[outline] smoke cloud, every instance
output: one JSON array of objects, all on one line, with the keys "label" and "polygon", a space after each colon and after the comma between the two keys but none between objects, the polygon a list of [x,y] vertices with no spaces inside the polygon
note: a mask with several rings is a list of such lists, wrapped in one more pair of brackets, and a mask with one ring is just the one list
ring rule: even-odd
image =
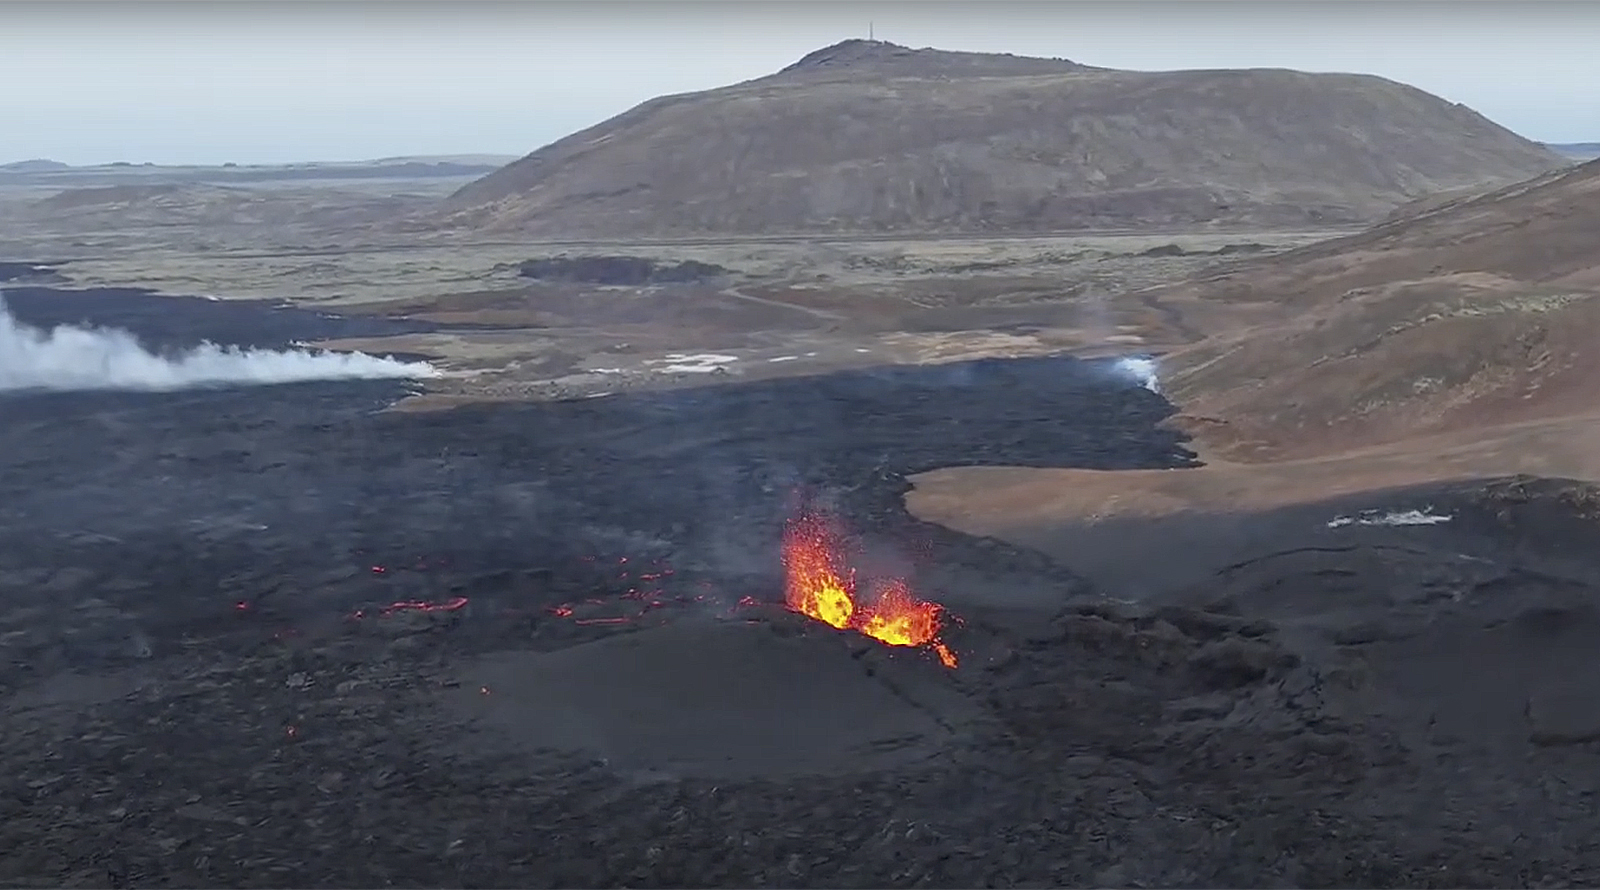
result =
[{"label": "smoke cloud", "polygon": [[1124,357],[1117,360],[1114,366],[1118,373],[1133,379],[1146,389],[1158,394],[1162,393],[1158,372],[1157,363],[1153,358],[1145,357]]},{"label": "smoke cloud", "polygon": [[297,349],[275,350],[218,346],[209,343],[173,356],[161,356],[144,348],[131,333],[124,330],[60,326],[48,331],[22,324],[13,317],[0,294],[0,391],[43,389],[61,391],[104,390],[166,391],[219,385],[266,385],[309,381],[424,378],[437,376],[437,370],[427,363],[402,361],[360,353],[332,353]]}]

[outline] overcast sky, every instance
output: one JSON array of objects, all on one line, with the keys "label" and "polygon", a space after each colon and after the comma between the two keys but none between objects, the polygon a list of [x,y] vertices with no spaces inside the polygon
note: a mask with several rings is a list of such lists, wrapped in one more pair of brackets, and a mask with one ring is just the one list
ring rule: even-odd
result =
[{"label": "overcast sky", "polygon": [[1592,2],[1209,2],[1002,3],[998,2],[589,2],[575,3],[393,2],[0,2],[0,162],[39,157],[69,162],[254,163],[456,153],[522,154],[660,94],[706,89],[772,72],[812,50],[875,29],[877,37],[911,46],[1063,57],[1099,66],[1148,70],[1232,67],[1274,67],[1381,74],[1463,103],[1529,138],[1553,142],[1600,141],[1600,3]]}]

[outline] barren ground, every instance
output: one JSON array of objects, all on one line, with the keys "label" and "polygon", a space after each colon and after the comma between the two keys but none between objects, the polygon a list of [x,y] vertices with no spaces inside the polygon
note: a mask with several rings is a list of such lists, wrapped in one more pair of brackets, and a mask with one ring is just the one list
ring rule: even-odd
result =
[{"label": "barren ground", "polygon": [[[875,884],[1452,885],[1594,880],[1585,814],[1600,780],[1587,754],[1600,712],[1566,684],[1587,666],[1593,575],[1580,541],[1592,499],[1581,487],[1385,493],[1267,523],[1276,557],[1234,567],[1224,585],[1145,604],[1034,552],[916,522],[902,509],[903,474],[964,462],[1137,470],[1186,462],[1162,399],[1100,366],[1053,358],[905,367],[437,412],[382,412],[403,386],[333,384],[160,395],[15,395],[5,398],[4,518],[5,878],[16,885],[871,885]],[[775,542],[793,490],[817,492],[861,532],[863,548],[962,619],[947,635],[963,662],[949,671],[921,650],[893,650],[782,611]],[[213,303],[143,298],[147,326],[182,318],[223,342],[266,328]],[[1405,508],[1424,499],[1459,524],[1415,528],[1324,527],[1325,513]],[[1477,662],[1496,695],[1465,697],[1453,678],[1463,646],[1501,659]],[[136,327],[140,297],[122,294],[123,321]]]},{"label": "barren ground", "polygon": [[1210,336],[1166,355],[1166,384],[1183,413],[1173,422],[1195,435],[1207,467],[1183,474],[1106,478],[1060,471],[954,470],[926,478],[919,503],[926,516],[967,528],[1016,533],[1038,545],[1057,530],[1123,516],[1273,507],[1317,497],[1418,482],[1494,477],[1514,472],[1596,480],[1594,387],[1600,376],[1592,345],[1600,322],[1599,167],[1590,162],[1502,190],[1454,196],[1420,205],[1369,231],[1207,272],[1193,279],[1145,291],[1141,297]]},{"label": "barren ground", "polygon": [[[1472,443],[1420,443],[1269,465],[1193,464],[1167,402],[1101,362],[1046,354],[1161,351],[1248,316],[1132,294],[1135,288],[1235,260],[1241,246],[1302,244],[1306,233],[1113,234],[1058,239],[580,245],[364,244],[293,219],[199,249],[199,202],[142,228],[104,216],[108,242],[5,218],[6,260],[66,262],[10,299],[24,321],[115,323],[156,344],[322,342],[432,355],[452,375],[428,385],[322,384],[161,394],[10,394],[0,397],[0,881],[19,886],[1074,886],[1557,886],[1600,882],[1590,816],[1600,787],[1593,528],[1600,496],[1583,481],[1469,477],[1517,472],[1593,477],[1574,418]],[[777,540],[797,492],[816,498],[857,530],[862,563],[949,607],[957,669],[783,611]],[[735,270],[726,280],[651,288],[551,284],[516,277],[512,263],[561,253],[696,258]],[[113,284],[219,298],[179,299],[82,287]],[[340,312],[273,311],[252,296]],[[366,197],[318,198],[369,213]]]},{"label": "barren ground", "polygon": [[[1220,265],[1318,241],[1335,231],[1113,232],[1018,238],[822,238],[649,242],[495,242],[425,234],[397,235],[361,224],[424,206],[458,181],[450,178],[226,186],[193,175],[176,182],[131,183],[109,196],[103,183],[65,190],[59,178],[0,187],[0,246],[14,260],[57,261],[55,283],[75,287],[144,288],[156,293],[236,300],[290,301],[348,315],[401,316],[447,328],[373,342],[345,337],[321,345],[424,354],[453,373],[407,409],[485,399],[547,398],[696,382],[715,368],[739,378],[802,374],[842,367],[950,361],[989,356],[1165,351],[1198,335],[1180,316],[1140,299],[1113,297]],[[698,283],[637,287],[535,281],[518,275],[517,264],[535,258],[587,255],[642,256],[666,262],[692,260],[724,266],[730,274]],[[672,356],[712,356],[702,373],[662,371],[686,363]]]}]

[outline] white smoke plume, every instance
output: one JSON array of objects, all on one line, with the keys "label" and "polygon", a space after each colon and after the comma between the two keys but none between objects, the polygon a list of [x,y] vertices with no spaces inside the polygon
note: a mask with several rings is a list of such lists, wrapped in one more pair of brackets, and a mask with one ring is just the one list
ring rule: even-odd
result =
[{"label": "white smoke plume", "polygon": [[128,330],[61,326],[48,331],[19,323],[10,313],[0,293],[0,391],[43,389],[60,391],[105,390],[165,391],[218,385],[267,385],[306,381],[422,378],[438,376],[435,368],[424,362],[407,362],[360,353],[317,352],[297,349],[275,350],[220,346],[208,343],[169,358],[146,350]]},{"label": "white smoke plume", "polygon": [[1161,394],[1161,387],[1156,360],[1146,357],[1124,357],[1117,360],[1114,366],[1118,372],[1137,381],[1140,385],[1154,393]]}]

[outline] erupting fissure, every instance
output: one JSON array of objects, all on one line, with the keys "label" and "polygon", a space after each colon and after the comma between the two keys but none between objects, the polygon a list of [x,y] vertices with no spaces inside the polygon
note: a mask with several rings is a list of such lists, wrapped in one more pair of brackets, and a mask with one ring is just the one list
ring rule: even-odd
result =
[{"label": "erupting fissure", "polygon": [[875,582],[872,596],[866,601],[859,598],[854,570],[844,564],[841,536],[821,514],[806,510],[788,522],[783,539],[783,560],[786,576],[785,602],[790,609],[840,629],[850,629],[893,646],[926,647],[934,651],[945,666],[955,668],[957,657],[939,637],[945,611],[940,605],[918,599],[902,579]]}]

